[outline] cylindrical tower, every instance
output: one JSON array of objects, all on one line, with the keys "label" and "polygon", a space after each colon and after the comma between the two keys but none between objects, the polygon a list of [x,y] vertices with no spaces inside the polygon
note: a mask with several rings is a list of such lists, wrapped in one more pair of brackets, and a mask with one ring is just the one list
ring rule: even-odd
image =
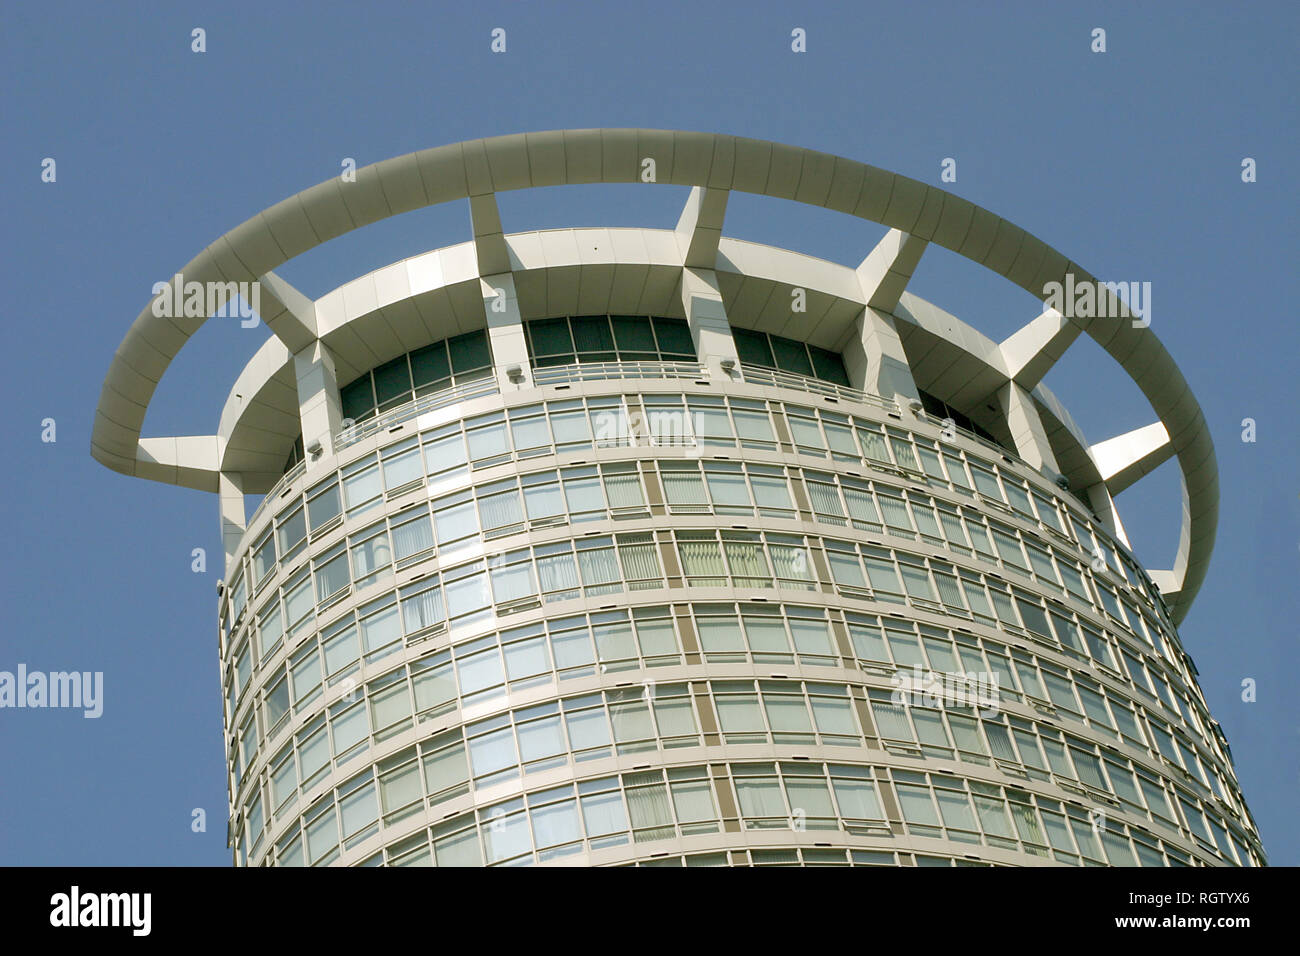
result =
[{"label": "cylindrical tower", "polygon": [[[234,862],[241,865],[1261,865],[1265,858],[1223,739],[1176,631],[1205,575],[1217,519],[1216,459],[1200,408],[1162,345],[1105,285],[1023,230],[942,190],[840,157],[746,138],[654,130],[577,130],[501,137],[410,153],[305,191],[259,214],[212,243],[138,317],[112,361],[95,420],[92,454],[116,471],[218,493],[226,558],[219,620]],[[142,439],[139,431],[158,380],[189,336],[235,291],[253,302],[273,334],[237,378],[213,436]],[[272,271],[290,258],[356,227],[437,202],[469,199],[473,239],[376,270],[312,302]],[[572,183],[656,181],[693,187],[676,229],[567,229],[504,235],[495,192]],[[1035,294],[1092,285],[1105,309],[1076,315],[1069,295],[1000,344],[904,289],[929,242],[958,252]],[[891,230],[855,269],[720,235],[731,189],[793,199],[881,223]],[[1155,424],[1091,446],[1041,378],[1083,331],[1132,375],[1154,408]],[[1112,496],[1174,455],[1183,472],[1183,529],[1175,568],[1148,572],[1134,560]],[[173,308],[192,282],[210,295],[200,315]],[[250,518],[244,495],[264,496]]]}]

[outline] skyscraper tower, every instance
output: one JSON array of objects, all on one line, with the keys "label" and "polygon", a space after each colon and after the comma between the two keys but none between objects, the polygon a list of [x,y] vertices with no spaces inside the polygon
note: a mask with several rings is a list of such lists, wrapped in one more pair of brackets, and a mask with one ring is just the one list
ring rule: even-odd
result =
[{"label": "skyscraper tower", "polygon": [[[1227,749],[1176,632],[1204,579],[1215,535],[1218,494],[1214,449],[1199,406],[1164,347],[1104,284],[1020,228],[947,192],[855,161],[771,142],[700,133],[622,129],[530,133],[443,146],[384,161],[288,198],[217,239],[144,309],[113,358],[96,414],[91,453],[113,470],[218,494],[225,556],[219,620],[234,862],[241,865],[797,865],[1261,865],[1265,858]],[[242,371],[211,435],[142,439],[145,411],[168,363],[226,296],[252,298],[273,334]],[[435,203],[469,199],[472,239],[383,267],[313,301],[274,273],[287,260],[355,228]],[[692,186],[676,229],[587,228],[504,234],[496,192],[598,181]],[[889,227],[856,269],[721,235],[731,190],[797,200]],[[929,243],[957,252],[1043,299],[1059,288],[1059,301],[1000,344],[905,289]],[[1097,340],[1150,399],[1154,424],[1092,445],[1041,379],[1082,331]],[[1134,559],[1113,497],[1175,455],[1183,478],[1182,535],[1173,569],[1147,571]],[[209,297],[185,316],[189,283]],[[244,496],[264,496],[249,517]]]}]

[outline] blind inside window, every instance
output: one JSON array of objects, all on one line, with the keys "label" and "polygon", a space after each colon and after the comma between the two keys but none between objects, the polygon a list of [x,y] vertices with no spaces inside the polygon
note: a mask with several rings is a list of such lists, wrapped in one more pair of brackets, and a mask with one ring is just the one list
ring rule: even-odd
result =
[{"label": "blind inside window", "polygon": [[577,555],[584,585],[588,586],[611,583],[620,579],[620,572],[612,547],[581,551]]},{"label": "blind inside window", "polygon": [[707,500],[702,479],[698,471],[664,471],[662,475],[666,497],[670,505],[706,504]]},{"label": "blind inside window", "polygon": [[888,495],[880,495],[880,506],[884,516],[886,524],[893,528],[909,532],[913,529],[910,517],[902,500]]},{"label": "blind inside window", "polygon": [[705,540],[703,541],[680,541],[679,547],[685,574],[693,576],[725,576],[725,570],[720,549],[716,541]]},{"label": "blind inside window", "polygon": [[644,502],[639,476],[634,473],[605,474],[604,481],[605,489],[611,508],[626,508],[642,506]]},{"label": "blind inside window", "polygon": [[662,575],[657,550],[653,542],[620,545],[619,549],[626,579],[630,581],[653,579],[660,579]]},{"label": "blind inside window", "polygon": [[727,559],[734,577],[767,578],[769,574],[767,563],[760,544],[753,542],[725,541]]},{"label": "blind inside window", "polygon": [[440,622],[444,616],[441,589],[434,587],[405,599],[402,605],[405,628],[408,634]]},{"label": "blind inside window", "polygon": [[562,554],[538,559],[537,565],[541,588],[545,592],[575,589],[578,585],[577,569],[572,554]]},{"label": "blind inside window", "polygon": [[483,530],[492,530],[522,523],[523,517],[518,491],[513,490],[485,497],[479,500],[479,505]]},{"label": "blind inside window", "polygon": [[887,464],[893,464],[891,460],[882,435],[874,431],[858,428],[858,434],[865,456],[870,459]]},{"label": "blind inside window", "polygon": [[434,544],[431,525],[428,515],[423,515],[417,519],[394,527],[393,532],[394,549],[397,560],[401,560],[431,549]]},{"label": "blind inside window", "polygon": [[837,517],[843,517],[844,513],[837,490],[834,486],[817,482],[807,481],[807,486],[814,511],[819,514]]},{"label": "blind inside window", "polygon": [[656,786],[635,788],[627,790],[627,797],[632,826],[636,832],[637,841],[662,838],[657,831],[672,828],[673,820],[667,789],[663,784]]},{"label": "blind inside window", "polygon": [[775,544],[770,546],[770,551],[777,576],[783,579],[804,580],[812,580],[811,561],[807,548]]},{"label": "blind inside window", "polygon": [[910,724],[902,707],[893,703],[879,700],[872,700],[871,704],[878,731],[885,738],[910,742],[914,742],[914,738]]},{"label": "blind inside window", "polygon": [[747,817],[784,817],[786,814],[783,796],[775,778],[752,778],[736,780],[736,787],[741,806],[742,814]]}]

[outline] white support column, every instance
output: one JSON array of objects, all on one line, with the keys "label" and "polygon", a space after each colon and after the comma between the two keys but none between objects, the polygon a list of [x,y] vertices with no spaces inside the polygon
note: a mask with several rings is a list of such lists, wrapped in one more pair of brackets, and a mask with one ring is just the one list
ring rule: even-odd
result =
[{"label": "white support column", "polygon": [[[705,366],[710,376],[730,379],[740,377],[739,360],[716,275],[713,270],[685,267],[682,272],[681,293],[683,305],[700,364]],[[723,368],[723,362],[729,363],[729,370]]]},{"label": "white support column", "polygon": [[853,387],[906,405],[920,399],[892,314],[928,242],[892,228],[856,269],[865,307],[855,322],[855,331],[843,350],[843,356],[850,383]]},{"label": "white support column", "polygon": [[494,368],[501,392],[531,388],[533,384],[530,361],[513,276],[509,272],[481,277],[480,283]]},{"label": "white support column", "polygon": [[219,473],[219,502],[223,548],[225,557],[223,577],[228,574],[240,542],[246,530],[247,524],[243,487],[241,475],[224,471]]},{"label": "white support column", "polygon": [[334,454],[334,438],[343,428],[340,396],[334,359],[323,343],[318,340],[294,355],[294,360],[299,402],[299,411],[307,470],[311,471],[316,462],[329,458]]},{"label": "white support column", "polygon": [[892,316],[867,307],[855,320],[854,333],[847,343],[842,353],[850,384],[854,388],[895,401],[905,406],[919,397],[909,364]]},{"label": "white support column", "polygon": [[1060,475],[1060,470],[1031,394],[1013,380],[998,390],[996,399],[1007,424],[1016,453],[1027,463],[1042,472]]}]

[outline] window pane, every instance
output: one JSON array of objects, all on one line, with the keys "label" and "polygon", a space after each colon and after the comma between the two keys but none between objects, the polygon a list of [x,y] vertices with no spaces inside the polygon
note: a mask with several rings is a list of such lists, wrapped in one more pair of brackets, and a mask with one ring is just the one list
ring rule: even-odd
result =
[{"label": "window pane", "polygon": [[770,341],[777,367],[782,370],[808,376],[813,375],[812,366],[803,343],[777,336],[769,336]]},{"label": "window pane", "polygon": [[486,367],[491,364],[490,350],[486,331],[476,331],[447,340],[453,372],[459,373]]}]

